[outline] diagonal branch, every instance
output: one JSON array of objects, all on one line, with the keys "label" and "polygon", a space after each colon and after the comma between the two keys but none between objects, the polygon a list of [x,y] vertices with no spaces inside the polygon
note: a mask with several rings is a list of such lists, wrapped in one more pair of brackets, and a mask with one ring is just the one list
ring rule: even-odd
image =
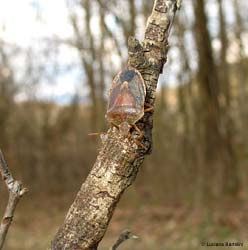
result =
[{"label": "diagonal branch", "polygon": [[[101,136],[102,145],[95,164],[87,178],[83,184],[68,212],[64,222],[53,239],[51,249],[56,250],[76,249],[79,250],[96,250],[107,229],[109,223],[115,208],[122,194],[128,186],[132,184],[136,177],[140,166],[144,159],[145,155],[151,152],[152,144],[152,137],[153,117],[153,113],[146,113],[142,119],[137,124],[138,128],[145,134],[141,142],[147,149],[139,148],[133,139],[129,139],[121,135],[115,127],[109,129],[107,134]],[[136,39],[131,37],[128,42],[129,58],[129,64],[139,70],[145,81],[147,89],[146,102],[154,106],[157,83],[167,57],[169,32],[177,9],[178,0],[155,0],[154,7],[151,15],[148,20],[147,27],[145,33],[145,38],[142,45]],[[133,130],[133,138],[137,136]]]},{"label": "diagonal branch", "polygon": [[20,199],[24,194],[28,192],[27,188],[24,188],[20,182],[14,179],[10,171],[2,153],[0,149],[0,172],[1,176],[4,181],[9,192],[9,198],[8,203],[5,210],[3,218],[0,225],[0,249],[2,249],[9,228],[13,219],[16,207]]}]

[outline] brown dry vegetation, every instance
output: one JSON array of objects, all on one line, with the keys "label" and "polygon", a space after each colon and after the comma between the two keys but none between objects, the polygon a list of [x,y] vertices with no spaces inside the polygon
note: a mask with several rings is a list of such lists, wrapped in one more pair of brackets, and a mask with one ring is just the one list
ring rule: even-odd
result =
[{"label": "brown dry vegetation", "polygon": [[[125,242],[119,249],[146,250],[184,250],[205,249],[200,247],[201,242],[240,241],[244,243],[243,250],[248,249],[247,237],[248,233],[248,173],[247,169],[248,155],[248,110],[247,106],[248,90],[248,62],[246,49],[247,39],[246,0],[228,0],[233,9],[234,20],[231,24],[227,12],[223,7],[224,1],[214,1],[218,17],[212,17],[206,1],[186,1],[180,13],[171,38],[172,47],[177,48],[178,56],[170,58],[157,96],[153,134],[154,138],[153,153],[145,161],[134,185],[129,190],[120,204],[100,249],[108,249],[123,229],[128,228],[136,234],[140,236],[139,240]],[[90,91],[87,102],[82,103],[76,95],[71,104],[65,105],[36,99],[31,96],[28,100],[16,103],[15,98],[28,78],[21,83],[17,82],[11,62],[14,57],[9,51],[8,45],[0,39],[0,145],[14,175],[29,187],[30,192],[20,203],[6,243],[5,250],[38,250],[47,248],[82,182],[86,177],[96,157],[100,141],[98,137],[87,136],[90,132],[106,131],[108,126],[104,118],[106,104],[105,93],[113,76],[120,70],[114,67],[119,64],[112,61],[110,54],[115,56],[124,66],[127,56],[124,46],[129,35],[141,31],[134,19],[138,17],[143,24],[151,10],[152,1],[145,1],[127,16],[117,5],[121,2],[127,12],[135,1],[114,1],[85,0],[75,4],[76,11],[68,7],[72,29],[75,33],[70,44],[78,53],[84,78],[84,87]],[[101,36],[96,38],[89,27],[93,9],[99,16],[99,26]],[[179,72],[175,78],[177,83],[172,87],[167,86],[169,76],[174,59],[179,68]],[[116,35],[104,20],[106,15],[113,15],[119,30]],[[1,215],[7,198],[4,185],[0,183],[0,209]],[[191,34],[193,47],[188,49],[186,37]],[[213,39],[218,39],[222,46],[217,50],[213,45]],[[35,69],[28,60],[26,67],[36,74]],[[231,55],[235,59],[231,62],[226,59]],[[77,30],[79,23],[85,27]],[[210,22],[215,24],[213,31],[211,27]],[[224,22],[220,17],[223,10]],[[190,16],[187,13],[187,9],[191,9]],[[78,17],[77,13],[87,13]],[[48,52],[53,50],[48,45]],[[30,79],[36,84],[37,79]]]},{"label": "brown dry vegetation", "polygon": [[[229,202],[225,204],[221,203],[211,210],[201,207],[197,207],[193,208],[185,205],[150,205],[134,204],[131,208],[129,198],[132,191],[129,191],[124,198],[115,214],[108,230],[106,236],[100,246],[101,249],[108,250],[123,229],[130,229],[141,238],[125,242],[119,249],[139,250],[143,249],[162,250],[193,250],[202,249],[201,242],[244,242],[244,247],[231,247],[227,249],[248,249],[247,233],[247,227],[248,219],[247,212],[248,204],[242,204],[242,209],[240,209],[240,204]],[[10,232],[8,239],[6,243],[5,250],[29,250],[33,249],[40,250],[47,249],[53,236],[64,217],[67,208],[72,200],[71,196],[66,196],[60,199],[48,197],[50,198],[41,205],[40,200],[34,200],[29,203],[23,201],[18,210],[13,227]],[[218,249],[218,247],[213,247],[211,249]]]}]

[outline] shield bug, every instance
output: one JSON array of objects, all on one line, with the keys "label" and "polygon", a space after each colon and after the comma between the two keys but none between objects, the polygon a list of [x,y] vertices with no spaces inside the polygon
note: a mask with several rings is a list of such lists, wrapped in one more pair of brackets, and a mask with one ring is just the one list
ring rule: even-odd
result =
[{"label": "shield bug", "polygon": [[[118,74],[113,80],[111,88],[109,92],[109,99],[106,116],[107,120],[113,125],[119,128],[120,132],[125,136],[129,135],[130,128],[133,127],[139,134],[138,138],[142,138],[143,134],[140,129],[134,124],[143,117],[144,113],[153,110],[152,106],[145,103],[146,89],[145,83],[139,71],[134,68],[128,65],[125,69],[118,73]],[[144,106],[148,106],[148,108],[144,110]]]}]

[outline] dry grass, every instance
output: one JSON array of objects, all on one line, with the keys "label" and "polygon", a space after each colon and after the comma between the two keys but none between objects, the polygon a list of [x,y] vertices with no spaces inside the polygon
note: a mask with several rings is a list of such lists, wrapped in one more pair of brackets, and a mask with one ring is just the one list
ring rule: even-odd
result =
[{"label": "dry grass", "polygon": [[[183,207],[143,206],[128,208],[121,203],[114,216],[107,233],[99,248],[102,250],[107,250],[117,238],[121,231],[128,228],[134,233],[138,235],[141,239],[127,241],[118,249],[123,250],[191,250],[206,249],[200,243],[206,241],[213,242],[239,241],[244,243],[244,247],[228,247],[228,250],[236,249],[248,250],[248,243],[247,239],[248,231],[248,219],[247,206],[243,206],[238,208],[223,207],[211,212],[205,209],[194,209]],[[58,227],[62,222],[68,206],[72,198],[56,199],[47,199],[43,197],[42,201],[36,200],[29,202],[23,200],[20,205],[6,243],[4,250],[43,250],[49,248],[49,244]],[[223,249],[225,248],[211,247],[211,249]]]}]

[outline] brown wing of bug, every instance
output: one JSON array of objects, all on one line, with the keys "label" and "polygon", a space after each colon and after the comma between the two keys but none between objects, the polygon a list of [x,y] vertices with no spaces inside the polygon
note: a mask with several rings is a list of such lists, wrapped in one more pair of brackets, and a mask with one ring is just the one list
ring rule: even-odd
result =
[{"label": "brown wing of bug", "polygon": [[109,95],[109,99],[106,117],[108,121],[116,125],[120,125],[122,122],[126,122],[130,124],[135,124],[138,120],[142,118],[144,114],[144,106],[146,91],[145,84],[143,79],[140,73],[134,67],[128,66],[118,74],[113,81],[110,91]]}]

